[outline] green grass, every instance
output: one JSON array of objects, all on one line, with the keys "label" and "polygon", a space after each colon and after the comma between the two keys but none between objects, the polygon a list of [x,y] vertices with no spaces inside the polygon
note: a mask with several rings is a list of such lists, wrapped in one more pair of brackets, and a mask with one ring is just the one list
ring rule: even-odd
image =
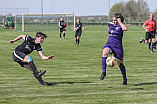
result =
[{"label": "green grass", "polygon": [[1,49],[0,60],[1,64],[0,71],[0,104],[156,104],[157,100],[156,98],[157,94],[157,72],[156,68],[157,58],[157,51],[151,54],[148,49],[148,45],[142,44],[144,43],[139,43],[140,38],[145,36],[145,32],[142,28],[142,26],[129,26],[128,31],[124,33],[123,43],[124,49],[124,63],[126,67],[128,82],[127,86],[122,86],[122,76],[120,71],[118,65],[111,67],[107,67],[107,75],[103,81],[99,79],[101,72],[101,60],[103,47],[108,39],[107,26],[85,26],[85,30],[82,35],[81,39],[80,46],[76,46],[74,43],[74,32],[70,31],[66,32],[66,40],[60,40],[59,37],[58,30],[54,31],[44,31],[48,36],[42,45],[43,51],[45,55],[55,55],[55,58],[52,60],[42,60],[37,52],[35,51],[30,55],[33,59],[39,71],[40,70],[45,70],[47,71],[43,78],[46,82],[51,82],[54,84],[51,86],[43,86],[35,79],[30,71],[24,68],[21,68],[17,63],[12,60],[12,53],[15,47],[21,44],[24,41],[22,39],[12,44],[9,43],[9,40],[16,38],[19,34],[26,34],[34,37],[36,32],[16,32],[12,30],[8,30],[0,29],[0,51]]}]

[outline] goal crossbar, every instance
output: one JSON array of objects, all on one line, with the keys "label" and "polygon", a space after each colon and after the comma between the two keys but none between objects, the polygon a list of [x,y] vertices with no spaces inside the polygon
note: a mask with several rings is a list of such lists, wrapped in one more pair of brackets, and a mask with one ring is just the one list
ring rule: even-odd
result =
[{"label": "goal crossbar", "polygon": [[[24,32],[24,25],[25,21],[24,20],[24,16],[30,16],[28,15],[33,16],[40,16],[53,15],[73,15],[74,22],[73,26],[74,24],[74,29],[75,27],[75,14],[73,13],[58,13],[56,14],[22,14],[22,32]],[[42,22],[43,22],[43,21],[42,20]]]}]

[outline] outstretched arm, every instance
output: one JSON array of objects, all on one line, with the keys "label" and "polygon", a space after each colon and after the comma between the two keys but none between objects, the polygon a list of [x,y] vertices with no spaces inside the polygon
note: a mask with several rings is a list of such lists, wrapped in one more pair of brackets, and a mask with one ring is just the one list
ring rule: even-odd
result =
[{"label": "outstretched arm", "polygon": [[40,51],[39,54],[43,60],[53,59],[54,55],[46,56],[45,57],[42,51]]},{"label": "outstretched arm", "polygon": [[10,40],[10,42],[11,44],[18,40],[22,38],[24,39],[25,37],[25,35],[21,35],[19,36],[13,40]]}]

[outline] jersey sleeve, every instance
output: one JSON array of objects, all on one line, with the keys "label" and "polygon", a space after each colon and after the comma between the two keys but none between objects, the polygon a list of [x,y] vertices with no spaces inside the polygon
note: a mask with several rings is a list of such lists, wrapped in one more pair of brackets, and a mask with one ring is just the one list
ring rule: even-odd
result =
[{"label": "jersey sleeve", "polygon": [[26,35],[24,40],[26,41],[30,41],[35,40],[33,38],[27,35]]},{"label": "jersey sleeve", "polygon": [[38,52],[42,51],[42,49],[41,45],[38,45],[36,48],[36,49]]},{"label": "jersey sleeve", "polygon": [[144,24],[144,25],[148,25],[148,19]]}]

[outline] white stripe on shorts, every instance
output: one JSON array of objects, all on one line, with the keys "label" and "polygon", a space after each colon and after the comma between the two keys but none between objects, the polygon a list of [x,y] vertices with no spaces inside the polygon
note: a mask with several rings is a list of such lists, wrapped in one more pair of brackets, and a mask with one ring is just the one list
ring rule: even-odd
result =
[{"label": "white stripe on shorts", "polygon": [[24,60],[16,54],[14,50],[14,55],[19,59],[22,61]]}]

